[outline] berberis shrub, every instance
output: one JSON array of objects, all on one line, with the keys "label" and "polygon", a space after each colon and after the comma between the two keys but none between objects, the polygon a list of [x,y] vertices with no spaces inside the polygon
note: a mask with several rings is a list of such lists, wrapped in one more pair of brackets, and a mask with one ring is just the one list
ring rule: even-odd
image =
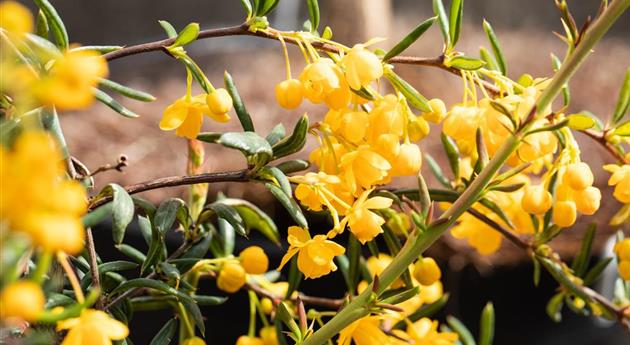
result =
[{"label": "berberis shrub", "polygon": [[[609,222],[616,227],[630,220],[630,156],[624,153],[630,141],[630,120],[624,119],[630,103],[630,69],[624,78],[612,115],[602,120],[587,112],[569,113],[569,79],[616,20],[630,5],[630,0],[604,0],[594,19],[578,27],[564,0],[556,0],[567,50],[562,58],[553,57],[554,75],[537,77],[526,74],[511,79],[499,39],[488,21],[483,23],[489,46],[474,55],[456,50],[462,27],[464,0],[433,1],[435,16],[422,22],[389,50],[372,49],[378,38],[349,47],[334,41],[334,28],[321,28],[317,0],[308,0],[309,18],[302,31],[280,31],[269,26],[265,16],[276,7],[278,0],[241,0],[247,15],[243,25],[202,31],[196,22],[178,31],[166,21],[159,21],[167,37],[159,41],[130,46],[82,46],[71,44],[60,15],[48,0],[36,0],[37,16],[15,1],[0,3],[1,77],[0,213],[2,343],[132,344],[128,323],[135,310],[167,310],[173,314],[150,344],[206,345],[205,326],[200,306],[218,305],[238,291],[246,290],[250,301],[248,333],[238,338],[237,345],[354,343],[358,345],[406,344],[433,345],[492,344],[495,315],[491,302],[481,312],[479,340],[454,316],[441,325],[431,316],[447,302],[437,262],[422,253],[448,231],[484,255],[496,252],[504,239],[527,251],[534,264],[534,284],[545,270],[560,284],[556,294],[548,303],[547,314],[558,322],[564,305],[579,314],[614,320],[630,332],[630,241],[619,234],[614,257],[591,263],[591,247],[596,229],[590,226],[572,263],[564,263],[549,244],[557,235],[598,212],[602,194],[594,185],[594,167],[583,161],[574,134],[582,131],[607,150],[611,164],[605,165],[614,198],[624,205]],[[94,184],[93,175],[103,170],[124,168],[126,159],[91,172],[68,151],[59,119],[64,111],[86,109],[96,100],[129,119],[138,116],[108,95],[113,92],[145,103],[156,98],[108,79],[109,61],[160,50],[182,65],[188,85],[155,122],[168,135],[182,136],[188,145],[187,176],[167,177],[128,186]],[[308,101],[327,114],[322,122],[309,122],[309,116],[295,114],[292,132],[279,124],[269,133],[259,133],[229,72],[222,81],[209,79],[185,48],[199,39],[245,35],[278,41],[286,62],[286,79],[274,86],[273,95],[281,108],[294,109]],[[460,77],[464,89],[459,103],[447,105],[439,98],[427,99],[395,71],[400,63],[437,68]],[[264,185],[290,215],[293,226],[279,230],[272,219],[250,201],[222,196],[207,200],[208,183],[241,182]],[[235,253],[235,236],[247,237],[250,231],[259,231],[271,242],[284,245],[280,234],[288,233],[288,247],[278,267],[270,267],[265,251],[256,245]],[[218,145],[240,151],[248,164],[239,171],[204,172],[204,151]],[[340,270],[348,292],[340,300],[302,294],[298,287]],[[433,25],[439,26],[444,42],[441,56],[433,58],[400,55]],[[128,260],[105,262],[96,253],[91,228],[111,216],[112,245]],[[611,261],[617,261],[619,276],[614,298],[609,299],[589,288]],[[172,198],[156,204],[135,196],[137,192],[189,184],[188,201]],[[432,130],[439,130],[448,168],[440,166],[418,146]],[[147,246],[146,252],[125,243],[126,227],[136,219]],[[242,132],[200,132],[203,121],[218,122],[239,121]],[[199,279],[212,279],[224,296],[198,294]],[[291,70],[288,45],[300,50],[306,63],[301,71]],[[310,229],[307,215],[314,213],[328,217],[328,229]],[[417,187],[401,189],[389,185],[400,176],[416,176]],[[305,160],[294,158],[311,135],[318,143]],[[176,250],[166,249],[165,235],[177,231],[182,242]],[[419,169],[425,163],[439,185],[429,187]],[[193,94],[193,84],[198,84],[203,93]]]}]

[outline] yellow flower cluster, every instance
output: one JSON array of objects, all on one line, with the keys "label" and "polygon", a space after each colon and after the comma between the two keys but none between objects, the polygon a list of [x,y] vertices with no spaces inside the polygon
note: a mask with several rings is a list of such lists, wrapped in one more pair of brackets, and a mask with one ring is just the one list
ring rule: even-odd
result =
[{"label": "yellow flower cluster", "polygon": [[333,261],[334,257],[342,254],[346,251],[343,247],[327,239],[325,235],[317,235],[312,239],[308,230],[295,226],[288,228],[288,241],[290,245],[289,249],[282,259],[278,270],[282,268],[294,255],[298,254],[298,269],[303,272],[306,278],[318,278],[331,272],[336,271],[337,267]]},{"label": "yellow flower cluster", "polygon": [[121,322],[112,318],[106,313],[99,310],[85,309],[79,317],[64,320],[57,323],[57,331],[69,330],[61,345],[81,345],[85,344],[98,345],[112,345],[112,340],[123,340],[128,336],[129,332],[127,326]]},{"label": "yellow flower cluster", "polygon": [[247,280],[247,274],[254,275],[259,275],[267,272],[268,268],[269,260],[263,249],[257,246],[250,246],[241,252],[237,260],[229,259],[220,266],[217,279],[217,287],[221,290],[230,293],[234,293],[240,290],[245,284]]},{"label": "yellow flower cluster", "polygon": [[620,166],[612,164],[610,165],[605,165],[604,169],[612,173],[612,174],[608,181],[608,185],[614,186],[614,190],[613,195],[619,202],[626,204],[630,203],[630,165],[627,164]]},{"label": "yellow flower cluster", "polygon": [[279,343],[277,336],[276,328],[273,326],[267,326],[260,329],[259,333],[259,337],[252,336],[248,336],[244,335],[239,337],[237,340],[236,345],[278,345]]},{"label": "yellow flower cluster", "polygon": [[35,245],[49,251],[63,251],[70,254],[77,254],[82,250],[85,235],[80,217],[86,212],[87,202],[86,192],[79,182],[66,179],[60,150],[46,133],[33,131],[22,134],[16,141],[12,150],[0,146],[0,218],[13,230],[28,234]]},{"label": "yellow flower cluster", "polygon": [[630,281],[630,238],[626,238],[615,245],[614,250],[618,258],[618,269],[620,277],[625,280]]},{"label": "yellow flower cluster", "polygon": [[384,344],[397,345],[409,344],[424,345],[454,345],[458,339],[458,334],[451,332],[440,332],[438,329],[438,322],[427,318],[423,318],[413,323],[407,321],[407,326],[406,330],[392,330],[393,336],[387,334],[382,330],[380,325],[384,316],[373,315],[362,318],[354,322],[340,332],[337,345],[350,345],[353,341],[355,345],[380,345]]}]

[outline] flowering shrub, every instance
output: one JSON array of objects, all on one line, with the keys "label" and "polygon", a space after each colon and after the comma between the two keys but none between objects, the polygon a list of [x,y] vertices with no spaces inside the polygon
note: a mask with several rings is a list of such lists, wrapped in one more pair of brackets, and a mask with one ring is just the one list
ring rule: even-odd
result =
[{"label": "flowering shrub", "polygon": [[[564,304],[577,313],[615,320],[630,332],[630,241],[620,233],[615,249],[619,278],[613,300],[589,288],[613,258],[591,263],[591,248],[596,228],[591,225],[571,265],[562,261],[549,244],[556,236],[599,210],[602,193],[594,184],[593,167],[583,161],[573,133],[584,132],[607,149],[615,163],[604,166],[621,208],[609,222],[616,227],[630,220],[630,156],[624,153],[630,137],[630,121],[624,119],[630,103],[630,68],[625,76],[613,115],[605,123],[587,112],[568,114],[569,79],[616,19],[630,6],[630,0],[603,1],[596,19],[578,28],[564,0],[556,0],[565,30],[566,56],[553,59],[554,76],[509,78],[499,40],[488,22],[483,24],[491,49],[482,48],[478,58],[456,50],[462,26],[463,0],[452,0],[448,14],[441,0],[433,0],[435,16],[421,23],[390,50],[372,49],[378,38],[349,47],[334,41],[331,27],[320,30],[317,0],[307,0],[310,18],[302,31],[279,31],[269,26],[265,18],[279,0],[241,0],[248,16],[241,26],[203,30],[194,22],[178,32],[166,21],[160,21],[168,39],[129,47],[70,45],[62,19],[48,0],[34,0],[40,11],[36,18],[23,6],[10,0],[0,3],[2,144],[0,148],[1,292],[2,342],[81,344],[130,344],[128,324],[134,310],[165,309],[173,314],[150,344],[168,344],[177,336],[182,345],[206,344],[202,306],[221,304],[232,294],[246,289],[250,300],[249,329],[236,344],[322,344],[334,338],[341,345],[404,344],[441,345],[476,343],[467,327],[450,315],[442,325],[431,316],[447,302],[439,264],[422,253],[447,231],[485,255],[496,252],[505,238],[532,255],[535,284],[544,268],[561,286],[546,308],[550,317],[559,322]],[[111,91],[139,101],[150,102],[156,98],[108,79],[108,61],[160,49],[182,64],[186,72],[187,89],[165,109],[158,126],[188,140],[188,176],[163,178],[125,187],[114,184],[95,186],[92,176],[102,170],[125,167],[125,159],[91,173],[66,147],[58,111],[84,109],[98,100],[125,117],[138,116],[108,95]],[[280,124],[269,133],[259,133],[230,74],[226,71],[222,87],[215,87],[184,48],[195,40],[228,35],[247,35],[280,41],[286,62],[286,79],[274,87],[278,106],[293,110],[305,102],[316,104],[327,113],[322,122],[310,123],[308,115],[297,117],[291,133]],[[249,201],[222,196],[207,200],[208,182],[243,182],[263,184],[291,216],[294,225],[287,229],[289,245],[279,267],[270,267],[266,251],[255,245],[235,253],[234,238],[258,231],[278,246],[285,229],[278,229],[272,219]],[[461,102],[447,106],[441,99],[427,99],[394,71],[397,64],[432,66],[461,77],[464,89]],[[241,151],[248,164],[242,171],[204,172],[205,142]],[[299,285],[340,270],[347,285],[347,295],[338,300],[302,294]],[[400,55],[432,25],[438,25],[444,38],[443,53],[436,59]],[[129,260],[103,262],[96,252],[91,228],[110,216],[113,245]],[[190,184],[188,201],[172,197],[157,205],[133,195],[145,190]],[[432,130],[440,130],[450,175],[418,146]],[[481,314],[478,344],[491,345],[494,333],[494,309],[489,302]],[[200,132],[205,116],[216,122],[231,122],[235,114],[243,132]],[[135,219],[149,249],[145,252],[124,243],[126,228]],[[302,53],[307,65],[293,78],[287,44],[295,45]],[[198,292],[199,280],[211,278],[226,296],[209,296]],[[309,227],[308,214],[321,213],[331,220],[324,232]],[[306,161],[289,157],[303,148],[309,134],[318,142]],[[402,176],[417,177],[416,188],[394,189],[389,183]],[[181,247],[170,251],[163,240],[170,231],[180,233]],[[425,163],[441,185],[429,188],[420,170]],[[204,93],[193,96],[193,82],[200,86]],[[562,93],[562,104],[552,102]]]}]

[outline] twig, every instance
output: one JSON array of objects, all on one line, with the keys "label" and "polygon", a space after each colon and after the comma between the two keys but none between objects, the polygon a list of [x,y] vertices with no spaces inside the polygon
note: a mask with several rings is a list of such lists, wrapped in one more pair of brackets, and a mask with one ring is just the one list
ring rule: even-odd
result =
[{"label": "twig", "polygon": [[[310,296],[299,293],[298,297],[292,298],[291,297],[291,301],[295,302],[299,299],[305,304],[309,305],[316,306],[324,307],[328,309],[337,310],[345,303],[345,299],[335,299],[320,297]],[[282,301],[283,297],[277,296],[258,285],[253,283],[247,283],[244,288],[253,291],[260,296],[270,298],[276,305],[278,301]]]},{"label": "twig", "polygon": [[[86,243],[87,251],[89,258],[90,273],[92,278],[92,289],[100,289],[100,276],[98,268],[97,256],[94,243],[93,234],[91,228],[86,228]],[[99,296],[94,306],[98,309],[103,309],[103,303],[102,296]]]},{"label": "twig", "polygon": [[[197,39],[201,39],[228,36],[253,36],[270,39],[278,40],[277,36],[265,31],[258,30],[254,32],[250,31],[248,24],[246,23],[236,26],[214,29],[209,29],[200,31]],[[124,57],[154,51],[162,51],[175,42],[175,38],[161,40],[130,46],[102,55],[106,60],[110,61]],[[436,67],[461,77],[460,70],[452,67],[445,66],[443,56],[433,58],[410,56],[397,56],[388,60],[387,63],[398,64],[403,64]],[[334,53],[340,53],[339,48],[332,45],[320,42],[311,42],[312,46],[319,50]],[[494,85],[488,82],[482,80],[481,82],[485,89],[494,94],[499,94],[500,90]],[[285,42],[297,45],[297,40],[291,37],[283,37]]]},{"label": "twig", "polygon": [[[170,187],[203,183],[230,182],[245,182],[249,180],[247,168],[241,170],[213,173],[208,173],[186,176],[175,176],[160,178],[132,185],[125,186],[124,188],[129,194],[133,194],[155,189]],[[108,196],[93,200],[90,203],[89,209],[92,210],[112,200],[112,196]]]},{"label": "twig", "polygon": [[97,169],[90,173],[88,177],[92,177],[100,173],[111,170],[117,170],[118,172],[122,172],[123,168],[127,167],[128,166],[127,157],[126,155],[120,155],[115,165],[109,164],[109,163],[99,167]]},{"label": "twig", "polygon": [[623,164],[628,164],[625,158],[615,147],[606,140],[605,132],[600,133],[592,130],[587,128],[587,130],[580,131],[594,140],[604,147],[617,161]]}]

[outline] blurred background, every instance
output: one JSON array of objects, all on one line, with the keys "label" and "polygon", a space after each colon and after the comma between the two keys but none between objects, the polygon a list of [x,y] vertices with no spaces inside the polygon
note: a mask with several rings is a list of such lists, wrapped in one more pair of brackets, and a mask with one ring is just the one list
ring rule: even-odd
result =
[{"label": "blurred background", "polygon": [[[630,338],[616,326],[564,313],[563,323],[556,325],[545,315],[545,305],[557,286],[545,273],[539,288],[533,286],[531,265],[526,253],[506,242],[500,252],[488,257],[481,257],[464,243],[447,235],[428,253],[438,258],[444,272],[445,290],[452,294],[445,312],[459,317],[473,330],[477,329],[479,314],[486,301],[494,301],[498,321],[495,344],[629,344]],[[145,104],[122,99],[122,104],[142,115],[137,119],[125,119],[99,104],[85,112],[65,114],[62,120],[72,154],[93,170],[102,165],[115,162],[120,153],[128,156],[129,165],[123,173],[109,172],[97,175],[97,187],[109,182],[126,185],[160,177],[185,174],[186,141],[159,130],[158,125],[164,107],[185,93],[185,72],[182,66],[159,51],[113,61],[110,65],[111,79],[151,93],[158,98],[156,102]],[[239,25],[245,16],[239,1],[188,0],[184,1],[148,0],[108,1],[59,0],[54,3],[66,23],[72,41],[85,45],[130,45],[161,39],[166,36],[157,21],[165,18],[179,30],[191,22],[200,22],[202,29]],[[484,18],[491,22],[506,54],[509,76],[515,79],[524,72],[539,77],[552,75],[550,52],[562,57],[566,46],[551,32],[563,30],[553,0],[523,1],[475,0],[466,2],[463,33],[457,50],[476,56],[480,45],[488,46],[481,25]],[[290,129],[304,111],[315,121],[323,117],[325,108],[306,103],[297,110],[287,111],[276,105],[273,94],[274,85],[284,79],[284,62],[279,42],[249,37],[228,37],[197,41],[186,48],[216,86],[222,84],[222,72],[227,69],[233,76],[259,131],[265,133],[280,122]],[[388,38],[378,46],[386,49],[392,46],[420,22],[432,16],[431,1],[397,0],[320,0],[323,27],[330,24],[336,40],[351,45],[375,37]],[[630,61],[630,15],[625,13],[571,82],[572,99],[571,112],[590,110],[605,121],[613,110],[618,90]],[[604,194],[600,211],[560,236],[552,245],[567,259],[576,252],[586,224],[593,221],[599,224],[595,250],[601,255],[610,255],[610,238],[616,230],[605,225],[619,207],[606,186],[608,175],[599,171],[595,182]],[[239,335],[246,333],[247,304],[244,295],[238,295],[223,306],[206,309],[209,344],[232,344]],[[461,83],[457,77],[431,67],[395,66],[398,72],[428,98],[440,97],[450,106],[461,98]],[[210,201],[219,192],[253,201],[272,215],[284,232],[289,223],[287,217],[262,187],[247,184],[216,184],[211,186]],[[287,30],[299,29],[308,17],[305,1],[283,0],[269,18],[272,27]],[[213,146],[207,146],[207,171],[220,171],[244,168],[245,163],[239,154]],[[434,26],[406,51],[406,55],[433,57],[440,55],[442,44],[438,27]],[[152,314],[150,323],[140,314],[135,317],[132,338],[136,344],[146,344],[167,319],[166,315]],[[337,273],[320,280],[303,284],[304,290],[336,297],[343,295],[341,275]],[[604,164],[613,162],[612,158],[587,138],[579,136],[583,158],[596,170]],[[581,0],[568,1],[579,27],[588,16],[597,13],[598,0]],[[420,143],[421,148],[435,157],[442,156],[438,127],[432,127],[432,135]],[[156,202],[168,197],[185,196],[185,187],[146,192],[142,196]],[[99,252],[104,256],[114,255],[106,226],[96,232]],[[240,130],[236,120],[225,124],[206,122],[206,130]],[[296,76],[304,65],[299,51],[293,47],[291,51],[293,72]],[[608,272],[597,287],[610,294],[613,272]],[[277,262],[282,252],[280,248],[265,246],[273,261]],[[129,235],[129,240],[142,247],[142,240]],[[400,185],[412,185],[413,179],[395,181]]]}]

